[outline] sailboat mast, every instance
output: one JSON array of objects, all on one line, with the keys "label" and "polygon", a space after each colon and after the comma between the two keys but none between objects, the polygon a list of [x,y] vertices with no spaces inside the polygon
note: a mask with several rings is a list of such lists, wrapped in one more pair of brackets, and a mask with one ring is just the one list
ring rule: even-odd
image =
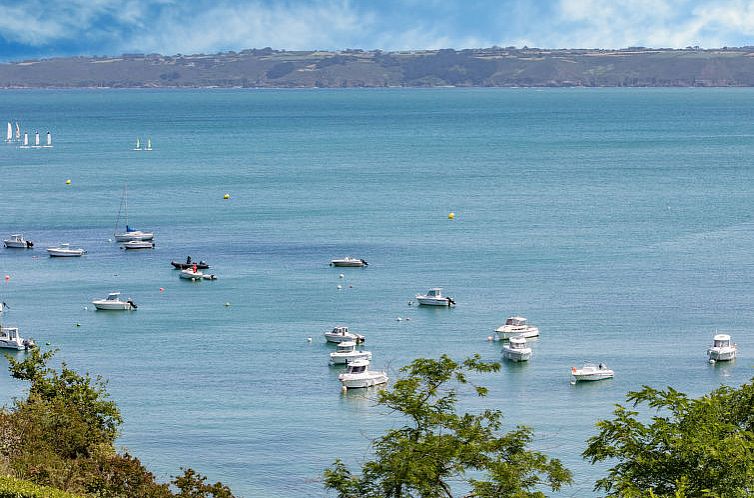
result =
[{"label": "sailboat mast", "polygon": [[124,190],[123,194],[116,219],[114,231],[114,236],[117,235],[118,226],[122,210],[123,212],[125,207],[125,216],[126,224],[128,223],[127,198],[127,181],[124,186]]}]

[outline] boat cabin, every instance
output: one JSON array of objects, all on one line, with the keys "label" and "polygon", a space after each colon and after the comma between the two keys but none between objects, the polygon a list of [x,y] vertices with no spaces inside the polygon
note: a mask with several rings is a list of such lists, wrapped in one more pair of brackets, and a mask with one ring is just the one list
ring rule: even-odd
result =
[{"label": "boat cabin", "polygon": [[21,234],[12,234],[9,239],[10,241],[21,242],[25,242]]},{"label": "boat cabin", "polygon": [[337,326],[339,327],[334,327],[332,331],[332,334],[341,335],[345,336],[349,333],[348,331],[348,327],[346,326]]},{"label": "boat cabin", "polygon": [[429,289],[426,296],[429,297],[437,298],[441,298],[442,296],[442,288],[431,288],[433,289]]},{"label": "boat cabin", "polygon": [[111,292],[113,293],[109,293],[106,299],[108,301],[117,301],[119,300],[120,292]]},{"label": "boat cabin", "polygon": [[719,334],[714,336],[713,341],[713,348],[726,348],[731,346],[730,340],[731,340],[730,336],[726,334]]},{"label": "boat cabin", "polygon": [[526,326],[527,324],[527,319],[523,317],[518,316],[514,316],[506,319],[505,325],[518,326]]},{"label": "boat cabin", "polygon": [[509,345],[511,349],[525,349],[527,348],[526,343],[526,339],[522,337],[514,336],[509,339]]},{"label": "boat cabin", "polygon": [[17,327],[4,327],[0,324],[0,339],[7,341],[19,342],[20,338],[19,331]]},{"label": "boat cabin", "polygon": [[357,374],[364,373],[368,370],[369,360],[356,360],[348,364],[348,369],[347,374]]}]

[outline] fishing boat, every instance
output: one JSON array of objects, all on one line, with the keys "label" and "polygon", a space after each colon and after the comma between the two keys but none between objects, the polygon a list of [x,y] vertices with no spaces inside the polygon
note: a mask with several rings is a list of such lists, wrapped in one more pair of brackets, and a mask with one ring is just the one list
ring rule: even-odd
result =
[{"label": "fishing boat", "polygon": [[363,267],[368,266],[368,262],[363,259],[349,257],[344,258],[331,260],[330,266],[341,267]]},{"label": "fishing boat", "polygon": [[120,292],[110,292],[106,299],[93,300],[92,303],[97,310],[134,310],[138,308],[131,298],[124,300],[120,300]]},{"label": "fishing boat", "polygon": [[0,348],[13,349],[21,351],[35,348],[36,344],[32,338],[25,339],[20,336],[18,327],[7,327],[0,325]]},{"label": "fishing boat", "polygon": [[360,334],[349,332],[348,327],[344,326],[336,326],[331,331],[323,333],[327,342],[338,343],[349,341],[360,343],[364,341],[365,337]]},{"label": "fishing boat", "polygon": [[510,337],[509,342],[503,346],[503,357],[512,361],[518,362],[521,361],[528,361],[532,355],[532,349],[528,346],[525,338],[520,336],[513,336],[515,337]]},{"label": "fishing boat", "polygon": [[140,141],[140,138],[137,137],[135,147],[131,150],[137,151],[141,151],[142,149]]},{"label": "fishing boat", "polygon": [[372,353],[368,351],[358,351],[356,348],[358,344],[354,341],[344,341],[339,343],[338,343],[336,351],[329,354],[330,360],[330,364],[347,364],[353,361],[362,359],[371,360],[372,356]]},{"label": "fishing boat", "polygon": [[504,324],[496,329],[496,332],[501,339],[507,340],[515,336],[521,336],[525,338],[530,338],[539,336],[539,329],[535,326],[528,324],[526,318],[519,316],[512,316],[507,318]]},{"label": "fishing boat", "polygon": [[579,381],[597,381],[612,378],[614,377],[614,371],[608,368],[603,362],[596,365],[593,363],[585,362],[581,368],[572,367],[571,372],[572,378],[574,382]]},{"label": "fishing boat", "polygon": [[68,243],[63,243],[56,247],[48,247],[47,251],[51,257],[79,257],[87,253],[83,248],[71,248]]},{"label": "fishing boat", "polygon": [[[124,187],[124,191],[116,220],[114,232],[114,237],[117,242],[138,241],[149,241],[154,238],[154,234],[151,232],[145,232],[134,229],[128,225],[128,210],[127,187],[127,182]],[[122,212],[124,213],[125,227],[126,227],[125,232],[118,232],[118,228]]]},{"label": "fishing boat", "polygon": [[348,368],[347,372],[339,375],[338,378],[341,383],[343,388],[347,389],[354,388],[365,388],[387,383],[388,377],[384,371],[370,371],[369,368],[370,361],[362,359],[356,360],[348,364]]},{"label": "fishing boat", "polygon": [[209,269],[210,265],[204,261],[194,262],[192,261],[190,255],[184,263],[173,261],[171,261],[171,265],[176,269],[180,269],[181,270],[193,267],[194,265],[198,269]]},{"label": "fishing boat", "polygon": [[713,338],[713,345],[706,351],[710,362],[735,360],[737,352],[737,346],[735,343],[731,343],[731,337],[727,334],[716,334]]},{"label": "fishing boat", "polygon": [[8,238],[3,241],[5,248],[26,248],[30,249],[33,248],[33,242],[25,239],[22,234],[13,234]]},{"label": "fishing boat", "polygon": [[154,242],[147,240],[130,240],[123,243],[122,247],[127,250],[138,249],[154,249]]},{"label": "fishing boat", "polygon": [[430,288],[426,294],[417,294],[416,299],[420,305],[443,306],[448,306],[455,305],[455,301],[450,297],[442,295],[442,288]]}]

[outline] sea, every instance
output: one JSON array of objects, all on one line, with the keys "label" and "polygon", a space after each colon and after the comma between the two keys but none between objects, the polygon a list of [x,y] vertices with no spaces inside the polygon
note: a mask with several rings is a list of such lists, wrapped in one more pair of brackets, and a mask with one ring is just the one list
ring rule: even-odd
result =
[{"label": "sea", "polygon": [[[474,376],[474,383],[490,388],[487,398],[463,392],[460,410],[501,409],[506,431],[525,424],[535,432],[532,447],[558,459],[574,473],[574,484],[548,496],[589,498],[608,464],[592,465],[580,457],[599,420],[609,418],[631,389],[671,386],[696,397],[722,385],[737,386],[752,379],[754,358],[754,89],[435,88],[431,89],[1,90],[0,129],[9,121],[30,133],[51,131],[54,148],[30,149],[0,142],[0,236],[22,233],[36,244],[32,250],[0,249],[0,299],[9,305],[2,322],[57,353],[54,361],[104,379],[125,420],[117,443],[166,481],[189,466],[245,497],[333,496],[323,489],[322,471],[340,457],[355,471],[371,456],[370,441],[405,421],[377,403],[374,389],[342,393],[323,333],[340,324],[364,335],[374,369],[386,369],[392,381],[413,358],[447,355],[459,360],[478,353],[486,361],[501,361],[502,342],[488,339],[509,315],[522,315],[541,329],[530,362],[503,364],[500,372]],[[124,251],[112,238],[126,184],[129,226],[156,232],[154,250]],[[209,262],[217,281],[181,281],[169,261],[188,257]],[[735,362],[708,364],[705,352],[716,332],[729,333],[740,349]],[[570,370],[586,361],[604,362],[616,372],[613,380],[571,385]],[[138,311],[96,312],[90,302],[114,290],[137,302]],[[409,305],[430,287],[440,287],[458,303],[453,309]],[[8,405],[28,387],[3,372],[8,361],[0,358],[0,402]],[[88,250],[82,258],[49,258],[44,248],[66,242]],[[332,268],[329,260],[347,256],[367,259],[367,268]],[[132,151],[137,138],[152,141],[153,151]]]}]

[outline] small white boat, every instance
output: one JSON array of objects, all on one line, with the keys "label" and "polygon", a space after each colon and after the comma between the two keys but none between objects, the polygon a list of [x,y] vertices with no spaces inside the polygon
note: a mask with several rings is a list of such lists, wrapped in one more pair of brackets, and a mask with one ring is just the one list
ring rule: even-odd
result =
[{"label": "small white boat", "polygon": [[[115,227],[113,235],[116,242],[139,241],[148,241],[154,239],[154,233],[137,230],[131,228],[128,223],[128,195],[127,184],[126,182],[124,189],[120,205],[116,219]],[[124,213],[125,223],[125,232],[118,232],[118,228],[122,211]]]},{"label": "small white boat", "polygon": [[27,350],[35,348],[36,345],[33,339],[25,339],[20,336],[19,331],[17,327],[5,327],[0,324],[0,348],[20,350]]},{"label": "small white boat", "polygon": [[530,338],[539,336],[539,329],[535,326],[528,324],[526,318],[519,316],[513,316],[506,319],[505,324],[497,328],[496,332],[501,339],[506,340],[516,336],[521,336],[525,338]]},{"label": "small white boat", "polygon": [[142,149],[140,141],[140,138],[137,137],[135,147],[132,149],[135,151],[141,151]]},{"label": "small white boat", "polygon": [[348,371],[339,375],[338,378],[344,388],[348,389],[353,388],[365,388],[387,383],[388,377],[384,371],[370,371],[369,366],[370,362],[367,360],[356,360],[348,364]]},{"label": "small white boat", "polygon": [[581,368],[571,367],[571,374],[574,381],[595,381],[607,379],[614,377],[614,371],[608,368],[604,363],[600,363],[597,365],[586,362]]},{"label": "small white boat", "polygon": [[417,294],[416,297],[417,300],[420,305],[447,306],[455,305],[455,301],[451,298],[447,296],[442,296],[442,288],[432,288],[427,291],[427,294]]},{"label": "small white boat", "polygon": [[33,248],[33,242],[28,240],[24,239],[23,235],[19,234],[12,234],[9,239],[6,239],[3,241],[6,248]]},{"label": "small white boat", "polygon": [[525,337],[520,336],[509,337],[509,342],[503,346],[503,357],[512,361],[518,362],[521,361],[528,361],[532,355],[532,349],[528,346]]},{"label": "small white boat", "polygon": [[731,339],[730,335],[724,334],[716,334],[713,338],[713,345],[706,351],[710,362],[735,360],[737,352],[737,346],[735,343],[731,343]]},{"label": "small white boat", "polygon": [[363,259],[354,258],[348,257],[343,258],[330,260],[330,266],[341,267],[363,267],[368,266],[368,262]]},{"label": "small white boat", "polygon": [[339,343],[335,352],[330,353],[330,364],[347,364],[356,360],[371,360],[372,356],[371,352],[367,351],[360,351],[356,350],[357,344],[355,341],[344,341]]},{"label": "small white boat", "polygon": [[86,253],[85,249],[79,248],[71,248],[68,243],[63,243],[56,247],[48,247],[47,251],[51,257],[79,257]]},{"label": "small white boat", "polygon": [[146,240],[130,240],[123,243],[122,247],[125,249],[154,249],[154,242]]},{"label": "small white boat", "polygon": [[108,294],[107,298],[98,300],[93,300],[92,303],[97,310],[133,310],[137,309],[137,305],[131,299],[123,300],[120,299],[120,292],[112,292]]},{"label": "small white boat", "polygon": [[349,332],[348,327],[344,326],[336,326],[331,331],[323,333],[327,341],[327,342],[338,343],[349,341],[352,341],[358,343],[362,342],[366,339],[363,335],[355,333]]},{"label": "small white boat", "polygon": [[188,268],[180,271],[179,276],[180,278],[194,281],[196,280],[200,280],[204,279],[204,275],[201,270],[194,267]]}]

